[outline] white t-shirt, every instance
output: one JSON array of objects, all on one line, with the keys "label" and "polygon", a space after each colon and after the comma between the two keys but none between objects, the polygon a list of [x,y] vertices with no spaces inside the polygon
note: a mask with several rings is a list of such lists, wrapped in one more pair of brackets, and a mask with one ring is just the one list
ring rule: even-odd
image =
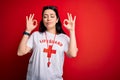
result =
[{"label": "white t-shirt", "polygon": [[[37,31],[33,33],[30,37],[27,43],[27,46],[33,49],[33,52],[31,57],[29,61],[28,68],[27,76],[27,80],[63,80],[62,76],[63,74],[63,70],[64,56],[64,52],[67,52],[68,48],[69,38],[68,36],[62,33],[61,34],[57,34],[56,37],[55,36],[55,34],[50,33],[46,31],[46,36],[44,31],[43,33]],[[52,45],[53,44],[52,50],[56,50],[55,54],[51,54],[50,61],[51,63],[49,67],[48,68],[47,62],[48,64],[48,56],[47,58],[48,53],[44,52],[44,48],[48,49],[47,42],[48,40],[48,45]],[[46,38],[47,35],[47,40]],[[55,41],[54,38],[55,37]],[[53,43],[54,41],[54,45]]]}]

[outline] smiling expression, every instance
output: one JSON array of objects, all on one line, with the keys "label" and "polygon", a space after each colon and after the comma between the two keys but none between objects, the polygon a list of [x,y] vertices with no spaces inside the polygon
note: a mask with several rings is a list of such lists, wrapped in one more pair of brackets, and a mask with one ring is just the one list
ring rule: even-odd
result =
[{"label": "smiling expression", "polygon": [[58,21],[58,19],[55,12],[53,10],[49,9],[48,9],[44,11],[43,16],[43,22],[46,28],[48,29],[55,28],[55,26]]}]

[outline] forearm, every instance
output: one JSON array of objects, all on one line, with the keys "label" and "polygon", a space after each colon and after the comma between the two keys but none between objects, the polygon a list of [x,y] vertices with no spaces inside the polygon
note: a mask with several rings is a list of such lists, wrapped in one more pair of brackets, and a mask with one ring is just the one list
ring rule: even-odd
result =
[{"label": "forearm", "polygon": [[27,35],[23,35],[23,36],[19,45],[17,55],[20,56],[24,55],[28,53],[27,44],[27,40],[28,42],[29,36]]},{"label": "forearm", "polygon": [[21,56],[28,53],[29,51],[30,53],[31,48],[29,47],[27,47],[27,42],[29,38],[29,34],[37,27],[37,21],[38,20],[34,19],[34,14],[30,14],[30,16],[26,16],[26,30],[27,34],[25,35],[23,35],[23,37],[19,45],[17,54],[19,55],[17,56]]},{"label": "forearm", "polygon": [[77,56],[77,52],[78,50],[76,42],[75,31],[73,30],[74,31],[70,31],[70,41],[69,45],[68,54],[70,57],[76,57]]}]

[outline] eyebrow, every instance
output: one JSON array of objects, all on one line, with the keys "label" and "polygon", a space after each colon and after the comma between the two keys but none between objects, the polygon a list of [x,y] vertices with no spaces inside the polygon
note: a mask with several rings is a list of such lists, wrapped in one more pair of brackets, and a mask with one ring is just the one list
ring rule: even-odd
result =
[{"label": "eyebrow", "polygon": [[[50,15],[54,15],[56,14],[51,13]],[[42,14],[44,15],[48,15],[50,14]]]}]

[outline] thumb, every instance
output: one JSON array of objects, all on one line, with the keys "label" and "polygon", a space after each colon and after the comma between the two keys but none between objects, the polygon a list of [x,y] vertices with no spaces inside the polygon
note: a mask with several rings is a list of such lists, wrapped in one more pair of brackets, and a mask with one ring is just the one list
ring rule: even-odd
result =
[{"label": "thumb", "polygon": [[38,25],[38,23],[36,19],[33,20],[33,25],[36,26]]},{"label": "thumb", "polygon": [[63,24],[65,27],[66,27],[69,22],[68,19],[64,19]]}]

